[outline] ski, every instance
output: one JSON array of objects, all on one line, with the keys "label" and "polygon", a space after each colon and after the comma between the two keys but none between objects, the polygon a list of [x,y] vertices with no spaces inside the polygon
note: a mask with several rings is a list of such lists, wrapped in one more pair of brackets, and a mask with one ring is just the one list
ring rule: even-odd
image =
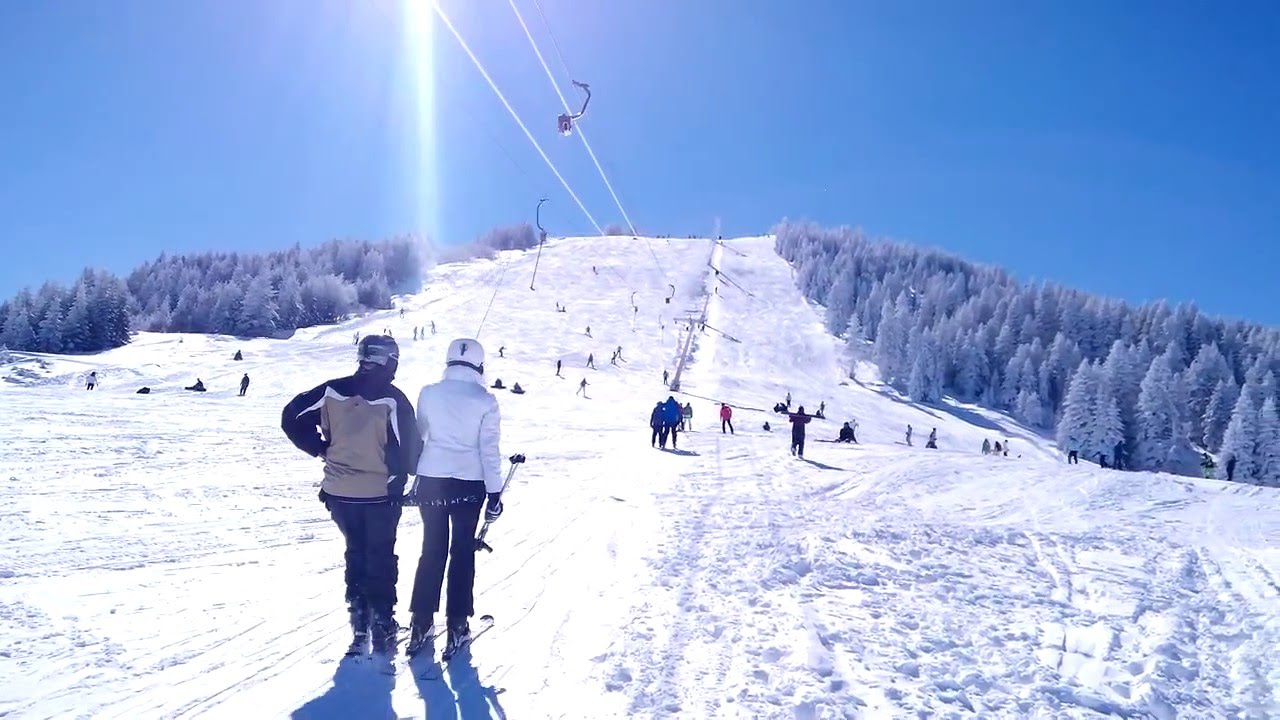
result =
[{"label": "ski", "polygon": [[493,615],[485,615],[480,617],[477,623],[477,627],[473,628],[467,639],[462,643],[456,646],[446,647],[441,656],[443,662],[448,663],[458,652],[466,649],[481,635],[491,629],[494,625],[495,621]]}]

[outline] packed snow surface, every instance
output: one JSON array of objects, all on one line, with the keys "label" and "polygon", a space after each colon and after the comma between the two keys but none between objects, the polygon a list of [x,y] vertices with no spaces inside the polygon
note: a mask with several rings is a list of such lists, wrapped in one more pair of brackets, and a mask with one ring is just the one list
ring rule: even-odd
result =
[{"label": "packed snow surface", "polygon": [[[534,291],[532,252],[436,268],[423,293],[399,299],[407,315],[389,310],[281,340],[142,334],[127,347],[88,357],[22,357],[2,371],[0,472],[0,716],[29,718],[292,717],[301,718],[840,718],[1025,717],[1280,718],[1280,497],[1266,488],[1065,464],[1050,441],[996,413],[955,403],[918,407],[878,384],[872,365],[847,378],[845,342],[829,336],[765,237],[729,240],[556,240],[544,249]],[[410,397],[440,374],[448,340],[474,334],[487,311],[480,337],[489,351],[488,376],[524,386],[525,396],[501,392],[504,452],[527,454],[489,539],[496,551],[478,556],[477,606],[498,624],[436,679],[425,679],[400,660],[394,678],[339,660],[349,638],[343,595],[341,538],[316,496],[321,466],[291,446],[279,430],[279,410],[294,394],[354,369],[353,335],[391,330],[403,347],[399,385]],[[693,403],[692,429],[673,453],[650,448],[647,420],[684,343],[683,317],[706,313],[707,330],[696,334],[678,399]],[[788,392],[812,413],[825,400],[828,419],[811,423],[804,460],[790,456],[786,418],[767,411]],[[399,528],[401,617],[404,624],[421,535],[417,513],[408,508]],[[824,444],[849,417],[859,420],[859,445]],[[716,400],[736,405],[734,436],[719,432]],[[981,440],[1013,440],[1008,457],[981,456]],[[198,377],[210,388],[204,395],[181,390]],[[100,389],[81,389],[90,369],[98,370]],[[253,379],[247,397],[236,397],[243,372]],[[935,426],[940,448],[922,448]]]}]

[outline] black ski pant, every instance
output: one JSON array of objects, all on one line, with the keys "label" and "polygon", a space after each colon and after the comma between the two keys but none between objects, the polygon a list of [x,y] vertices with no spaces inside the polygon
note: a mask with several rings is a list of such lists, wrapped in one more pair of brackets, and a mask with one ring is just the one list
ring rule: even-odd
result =
[{"label": "black ski pant", "polygon": [[802,432],[793,432],[792,436],[791,451],[801,457],[803,457],[805,438],[805,434]]},{"label": "black ski pant", "polygon": [[482,483],[451,478],[419,478],[419,496],[423,503],[420,509],[423,522],[423,545],[415,579],[410,609],[415,614],[433,614],[439,611],[441,592],[448,566],[446,617],[450,619],[469,617],[474,614],[475,538],[483,504],[486,494]]},{"label": "black ski pant", "polygon": [[677,439],[680,425],[677,423],[669,423],[667,427],[673,450],[677,448]]},{"label": "black ski pant", "polygon": [[732,423],[730,419],[722,419],[722,435],[726,430],[726,425],[727,427],[728,431],[731,435],[733,432],[733,428]]},{"label": "black ski pant", "polygon": [[651,427],[652,432],[651,441],[651,445],[656,445],[660,439],[665,447],[666,436],[662,431],[662,426],[656,425]]},{"label": "black ski pant", "polygon": [[345,502],[331,496],[325,501],[331,516],[345,539],[345,569],[346,599],[352,608],[371,612],[385,618],[390,618],[396,603],[396,585],[398,577],[398,559],[394,552],[398,522],[401,515],[401,508],[386,501],[369,503]]}]

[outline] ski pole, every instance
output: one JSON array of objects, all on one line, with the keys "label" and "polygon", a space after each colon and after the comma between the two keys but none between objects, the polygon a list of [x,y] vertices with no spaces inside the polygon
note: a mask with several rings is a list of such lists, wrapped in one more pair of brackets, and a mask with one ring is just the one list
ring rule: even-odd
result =
[{"label": "ski pole", "polygon": [[[519,465],[524,463],[526,459],[524,455],[517,453],[509,458],[511,466],[502,486],[501,493],[505,493]],[[476,551],[483,550],[492,553],[494,549],[484,541],[491,522],[486,520],[479,533],[476,539]]]}]

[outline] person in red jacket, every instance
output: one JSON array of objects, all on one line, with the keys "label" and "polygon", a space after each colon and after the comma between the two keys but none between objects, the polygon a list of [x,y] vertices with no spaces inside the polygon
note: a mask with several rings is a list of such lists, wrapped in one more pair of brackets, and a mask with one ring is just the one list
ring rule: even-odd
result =
[{"label": "person in red jacket", "polygon": [[722,403],[720,410],[720,418],[722,422],[722,435],[727,428],[729,435],[734,433],[731,420],[732,416],[732,409],[726,404]]},{"label": "person in red jacket", "polygon": [[799,406],[798,412],[789,414],[789,420],[792,424],[792,432],[791,453],[799,457],[803,458],[803,454],[805,438],[805,425],[810,422],[811,416],[807,415],[803,406]]}]

